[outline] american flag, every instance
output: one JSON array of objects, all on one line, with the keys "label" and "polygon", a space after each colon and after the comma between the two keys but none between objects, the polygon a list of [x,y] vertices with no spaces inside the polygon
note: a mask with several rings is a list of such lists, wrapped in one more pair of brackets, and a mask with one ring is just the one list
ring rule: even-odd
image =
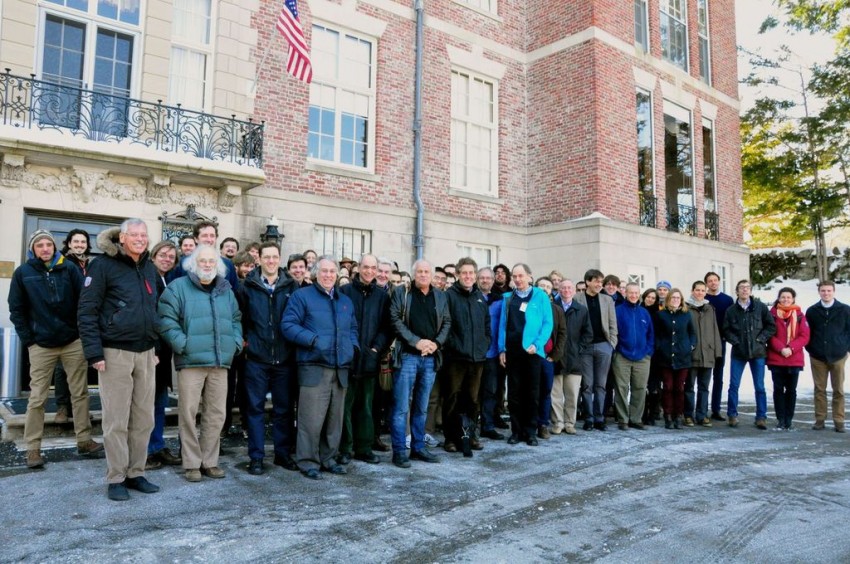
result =
[{"label": "american flag", "polygon": [[284,0],[284,5],[279,14],[276,25],[277,30],[283,35],[289,45],[289,53],[285,70],[298,79],[307,83],[311,82],[313,74],[309,51],[299,17],[296,0]]}]

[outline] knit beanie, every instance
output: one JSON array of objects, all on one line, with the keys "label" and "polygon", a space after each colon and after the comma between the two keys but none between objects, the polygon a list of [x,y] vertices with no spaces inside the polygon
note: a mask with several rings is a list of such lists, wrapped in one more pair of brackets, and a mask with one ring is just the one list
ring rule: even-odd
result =
[{"label": "knit beanie", "polygon": [[34,253],[35,255],[34,246],[38,241],[45,239],[49,239],[53,244],[56,250],[56,243],[54,238],[50,231],[43,229],[38,229],[30,235],[28,249]]},{"label": "knit beanie", "polygon": [[657,289],[664,287],[669,290],[671,290],[672,286],[670,282],[665,280],[662,280],[657,283],[656,288]]}]

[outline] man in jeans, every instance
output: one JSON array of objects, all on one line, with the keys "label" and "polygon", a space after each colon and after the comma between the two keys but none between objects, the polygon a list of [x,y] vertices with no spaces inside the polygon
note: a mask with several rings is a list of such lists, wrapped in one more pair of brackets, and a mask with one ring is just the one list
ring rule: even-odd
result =
[{"label": "man in jeans", "polygon": [[396,288],[391,298],[390,309],[390,318],[398,339],[396,346],[401,348],[401,366],[395,366],[395,372],[393,389],[394,401],[391,420],[391,433],[394,465],[403,468],[409,468],[410,464],[405,445],[407,423],[411,394],[413,399],[410,417],[411,439],[411,458],[431,463],[439,462],[438,458],[427,450],[424,440],[428,403],[435,376],[441,365],[442,357],[441,349],[445,343],[451,327],[451,320],[445,293],[436,289],[432,284],[432,267],[428,261],[421,259],[413,264],[414,280],[409,291],[403,286]]},{"label": "man in jeans", "polygon": [[810,340],[806,348],[810,354],[815,391],[815,419],[814,430],[824,430],[827,413],[827,377],[832,387],[832,405],[834,428],[836,432],[845,433],[844,369],[850,343],[850,307],[834,299],[835,285],[833,281],[823,281],[818,286],[820,301],[807,309],[806,316],[810,329]]},{"label": "man in jeans", "polygon": [[87,455],[99,454],[104,446],[91,440],[91,423],[89,417],[89,401],[87,385],[87,367],[77,327],[77,306],[83,279],[81,272],[58,252],[52,234],[45,230],[37,230],[30,236],[28,254],[29,260],[16,269],[11,281],[8,299],[11,320],[24,346],[28,348],[30,359],[31,392],[27,406],[24,435],[27,446],[26,461],[28,468],[42,468],[45,462],[41,454],[41,443],[44,425],[44,406],[57,362],[61,361],[67,373],[68,383],[73,401],[74,424],[79,454]]},{"label": "man in jeans", "polygon": [[776,333],[776,325],[766,305],[751,295],[751,284],[749,280],[740,280],[736,286],[737,299],[735,304],[726,311],[723,333],[732,347],[731,368],[727,407],[727,424],[731,427],[738,427],[738,391],[744,369],[749,363],[755,389],[756,409],[755,426],[761,430],[766,430],[767,402],[764,380],[767,341]]}]

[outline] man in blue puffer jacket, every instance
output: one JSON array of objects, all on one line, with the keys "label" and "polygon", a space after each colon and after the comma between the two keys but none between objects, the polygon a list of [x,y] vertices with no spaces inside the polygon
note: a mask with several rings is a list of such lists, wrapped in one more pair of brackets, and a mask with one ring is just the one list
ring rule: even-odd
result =
[{"label": "man in blue puffer jacket", "polygon": [[358,329],[352,301],[335,287],[339,270],[336,261],[330,257],[322,257],[314,264],[313,273],[316,283],[295,292],[290,298],[281,322],[283,336],[296,346],[296,358],[300,388],[297,421],[296,461],[305,477],[316,480],[321,479],[321,470],[336,474],[347,474],[345,467],[336,461],[342,430],[345,396],[350,368],[356,364],[355,356],[359,351]]},{"label": "man in blue puffer jacket", "polygon": [[[640,305],[640,287],[635,283],[629,283],[626,288],[626,299],[615,309],[618,329],[618,340],[613,360],[613,367],[616,385],[615,405],[619,430],[625,430],[629,427],[643,429],[644,425],[641,420],[645,408],[646,389],[649,376],[651,356],[654,350],[654,334],[652,320],[648,311]],[[626,401],[629,396],[629,403],[627,408]]]}]

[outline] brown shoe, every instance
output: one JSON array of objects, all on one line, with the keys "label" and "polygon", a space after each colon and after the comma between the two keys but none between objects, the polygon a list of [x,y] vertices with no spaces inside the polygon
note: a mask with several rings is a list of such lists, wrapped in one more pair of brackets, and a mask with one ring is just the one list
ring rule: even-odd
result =
[{"label": "brown shoe", "polygon": [[182,457],[175,455],[167,448],[163,448],[163,449],[156,453],[155,453],[159,461],[166,465],[173,466],[178,466],[182,464]]},{"label": "brown shoe", "polygon": [[78,454],[85,456],[99,455],[104,452],[104,448],[102,444],[89,439],[89,440],[82,442],[77,443]]},{"label": "brown shoe", "polygon": [[69,421],[69,417],[68,406],[62,405],[57,407],[57,411],[54,418],[54,424],[67,424]]},{"label": "brown shoe", "polygon": [[538,430],[537,435],[540,439],[545,439],[547,440],[551,438],[551,435],[547,426],[539,426]]},{"label": "brown shoe", "polygon": [[217,467],[212,467],[208,468],[202,467],[200,468],[200,472],[207,477],[217,479],[224,478],[226,474],[223,470],[216,466]]},{"label": "brown shoe", "polygon": [[146,471],[156,470],[162,468],[162,463],[155,454],[152,454],[147,457],[145,468]]},{"label": "brown shoe", "polygon": [[446,452],[453,453],[458,452],[458,449],[454,442],[450,441],[445,441],[444,445],[444,449]]},{"label": "brown shoe", "polygon": [[727,422],[728,426],[733,428],[738,426],[738,418],[735,416],[729,416]]},{"label": "brown shoe", "polygon": [[472,450],[474,450],[479,451],[484,449],[483,445],[478,438],[474,436],[470,438],[470,446]]},{"label": "brown shoe", "polygon": [[44,467],[45,462],[43,458],[39,449],[33,449],[31,450],[27,450],[26,455],[26,463],[28,468],[32,469],[36,469]]},{"label": "brown shoe", "polygon": [[845,426],[844,422],[835,422],[834,425],[835,432],[841,433],[845,433]]},{"label": "brown shoe", "polygon": [[570,435],[577,435],[575,427],[565,427],[564,432],[565,434]]},{"label": "brown shoe", "polygon": [[825,421],[823,420],[816,420],[815,424],[812,427],[813,430],[821,430],[825,429]]},{"label": "brown shoe", "polygon": [[190,482],[200,482],[202,479],[201,471],[198,469],[187,469],[184,473],[185,479]]},{"label": "brown shoe", "polygon": [[701,426],[706,427],[712,427],[712,425],[711,420],[707,417],[700,422],[700,424]]},{"label": "brown shoe", "polygon": [[767,430],[767,424],[765,419],[758,418],[760,419],[756,419],[755,424],[756,427],[761,430]]},{"label": "brown shoe", "polygon": [[391,449],[391,447],[383,442],[380,437],[376,437],[372,449],[373,451],[384,452],[389,452]]}]

